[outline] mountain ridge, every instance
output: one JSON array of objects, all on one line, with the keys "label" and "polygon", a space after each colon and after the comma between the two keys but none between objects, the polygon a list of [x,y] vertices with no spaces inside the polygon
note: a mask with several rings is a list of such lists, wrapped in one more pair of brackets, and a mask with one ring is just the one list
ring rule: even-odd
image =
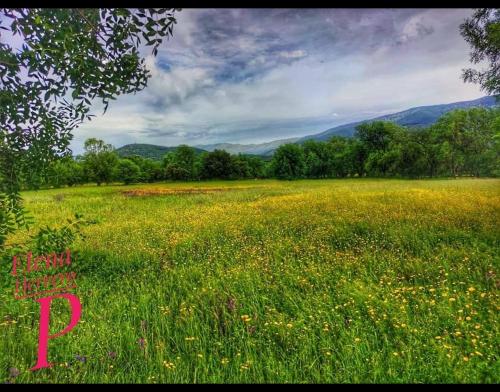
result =
[{"label": "mountain ridge", "polygon": [[266,155],[266,153],[272,150],[273,151],[282,144],[289,143],[294,143],[300,139],[300,137],[294,137],[296,138],[279,139],[274,141],[262,143],[252,144],[226,143],[219,143],[203,145],[197,145],[196,147],[209,151],[212,151],[216,149],[223,149],[230,153],[235,154],[241,153],[245,154],[258,155]]},{"label": "mountain ridge", "polygon": [[[466,101],[459,101],[446,104],[429,105],[414,107],[398,112],[384,115],[364,120],[343,124],[328,129],[322,132],[317,133],[300,137],[280,139],[269,142],[249,144],[229,143],[219,143],[200,145],[195,145],[196,152],[200,153],[217,149],[223,149],[230,153],[235,154],[241,153],[252,155],[259,155],[265,157],[270,157],[280,145],[288,143],[302,143],[308,140],[325,141],[335,136],[353,137],[356,126],[360,124],[375,121],[391,121],[403,126],[412,127],[422,127],[431,125],[442,115],[452,110],[475,107],[490,107],[499,106],[495,96],[484,96],[477,99]],[[121,156],[139,155],[159,160],[167,153],[178,148],[141,143],[126,144],[115,151]]]},{"label": "mountain ridge", "polygon": [[497,105],[495,96],[485,96],[474,100],[461,101],[445,104],[418,106],[402,111],[355,122],[340,125],[326,130],[320,133],[310,135],[300,138],[299,142],[310,140],[324,141],[333,136],[338,136],[353,137],[356,126],[365,123],[375,121],[391,121],[403,126],[412,127],[418,127],[432,125],[442,115],[454,109],[461,109],[475,107],[492,107]]}]

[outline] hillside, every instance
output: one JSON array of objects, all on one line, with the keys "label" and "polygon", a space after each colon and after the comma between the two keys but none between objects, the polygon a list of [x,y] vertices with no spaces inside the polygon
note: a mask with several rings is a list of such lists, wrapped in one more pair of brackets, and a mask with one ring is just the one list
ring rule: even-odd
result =
[{"label": "hillside", "polygon": [[357,122],[341,125],[327,130],[321,133],[306,136],[300,139],[299,143],[306,140],[327,140],[333,136],[338,136],[353,137],[356,126],[363,123],[380,120],[383,121],[391,121],[403,126],[414,127],[421,127],[433,124],[443,114],[452,110],[476,107],[492,107],[496,105],[495,97],[491,96],[486,96],[475,100],[436,105],[416,107],[403,111]]},{"label": "hillside", "polygon": [[[141,144],[135,143],[125,145],[115,150],[118,155],[122,157],[137,155],[146,158],[157,160],[163,159],[164,155],[169,152],[173,151],[178,147],[170,147],[148,144]],[[201,153],[205,151],[199,148],[195,148],[197,153]]]},{"label": "hillside", "polygon": [[273,151],[277,148],[282,144],[293,143],[299,140],[301,138],[290,138],[286,139],[282,139],[269,142],[265,143],[255,144],[244,144],[222,143],[206,145],[197,146],[203,149],[208,151],[212,151],[216,149],[226,150],[228,152],[232,154],[237,154],[239,153],[255,155],[268,155],[268,153]]}]

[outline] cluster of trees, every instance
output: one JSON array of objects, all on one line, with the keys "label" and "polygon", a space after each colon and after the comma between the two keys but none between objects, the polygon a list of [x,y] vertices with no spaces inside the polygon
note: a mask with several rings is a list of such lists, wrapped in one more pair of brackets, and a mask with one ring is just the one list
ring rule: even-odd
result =
[{"label": "cluster of trees", "polygon": [[183,144],[165,155],[162,161],[146,158],[136,155],[124,157],[119,157],[112,146],[99,139],[91,138],[86,141],[84,147],[85,153],[76,157],[65,156],[51,163],[44,177],[33,176],[25,178],[25,187],[30,188],[71,186],[79,184],[92,183],[99,185],[114,182],[121,182],[127,184],[141,182],[153,182],[165,180],[181,180],[186,181],[208,179],[231,179],[262,178],[267,176],[265,162],[259,156],[233,155],[223,150],[216,150],[212,152],[197,153],[195,149]]},{"label": "cluster of trees", "polygon": [[196,154],[195,149],[185,145],[181,145],[175,151],[167,153],[164,158],[162,164],[165,170],[164,173],[166,179],[177,180],[221,179],[261,178],[265,176],[264,162],[260,157],[240,154],[236,155],[232,155],[224,150],[217,150]]},{"label": "cluster of trees", "polygon": [[418,129],[406,128],[390,122],[376,121],[359,125],[353,138],[334,137],[327,142],[307,141],[301,145],[283,145],[275,152],[272,163],[272,171],[277,178],[324,178],[354,176],[386,177],[391,176],[412,178],[442,176],[500,176],[500,109],[471,108],[466,110],[456,110],[445,114],[432,126]]},{"label": "cluster of trees", "polygon": [[413,178],[443,176],[500,176],[500,109],[471,108],[466,110],[456,110],[443,115],[433,126],[418,129],[406,128],[390,122],[376,121],[359,125],[353,138],[334,137],[325,142],[309,140],[301,144],[284,144],[276,150],[271,160],[265,160],[257,156],[231,154],[223,150],[199,153],[192,147],[181,145],[175,150],[167,153],[161,161],[141,157],[137,155],[121,158],[115,153],[112,146],[99,139],[88,139],[85,143],[85,153],[74,158],[67,156],[53,162],[44,178],[27,178],[26,186],[33,189],[42,186],[68,186],[93,182],[98,184],[114,182],[130,183],[169,180],[238,179],[273,177],[283,179],[312,178],[370,177],[404,177]]}]

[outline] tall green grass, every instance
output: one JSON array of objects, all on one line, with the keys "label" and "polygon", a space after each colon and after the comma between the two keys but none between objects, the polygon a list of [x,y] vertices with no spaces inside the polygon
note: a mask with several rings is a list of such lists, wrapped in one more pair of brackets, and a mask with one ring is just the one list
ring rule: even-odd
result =
[{"label": "tall green grass", "polygon": [[[76,293],[83,303],[82,321],[69,334],[49,342],[49,360],[56,364],[53,368],[29,372],[36,360],[38,317],[38,303],[32,300],[13,300],[13,278],[8,275],[10,266],[2,266],[3,282],[1,295],[0,334],[0,380],[14,382],[414,382],[500,382],[498,317],[500,180],[481,179],[409,181],[352,179],[283,182],[271,180],[67,188],[24,193],[27,205],[39,224],[55,225],[77,212],[99,223],[85,228],[86,240],[73,245],[78,254],[72,269],[78,272]],[[54,302],[52,326],[55,333],[69,321],[65,302]],[[124,190],[143,190],[144,196],[124,194]],[[9,378],[9,368],[19,369],[20,375]]]}]

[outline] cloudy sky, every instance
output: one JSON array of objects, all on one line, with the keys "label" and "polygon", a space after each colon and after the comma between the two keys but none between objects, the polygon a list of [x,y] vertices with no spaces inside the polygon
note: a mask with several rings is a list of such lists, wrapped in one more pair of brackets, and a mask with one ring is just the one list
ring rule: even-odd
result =
[{"label": "cloudy sky", "polygon": [[113,102],[104,117],[99,106],[95,107],[96,118],[74,132],[75,136],[72,146],[75,153],[81,153],[83,141],[89,137],[100,137],[116,146],[136,142],[173,146],[182,143],[197,145],[223,142],[240,143],[257,143],[320,132],[333,126],[406,109],[414,106],[445,103],[478,98],[483,95],[476,85],[466,84],[460,79],[461,69],[468,66],[469,48],[459,33],[459,24],[473,11],[466,9],[371,9],[367,10],[331,9],[275,9],[185,9],[177,14],[178,23],[174,30],[174,37],[164,44],[156,58],[148,56],[147,63],[153,75],[147,88],[136,95],[124,96]]}]

